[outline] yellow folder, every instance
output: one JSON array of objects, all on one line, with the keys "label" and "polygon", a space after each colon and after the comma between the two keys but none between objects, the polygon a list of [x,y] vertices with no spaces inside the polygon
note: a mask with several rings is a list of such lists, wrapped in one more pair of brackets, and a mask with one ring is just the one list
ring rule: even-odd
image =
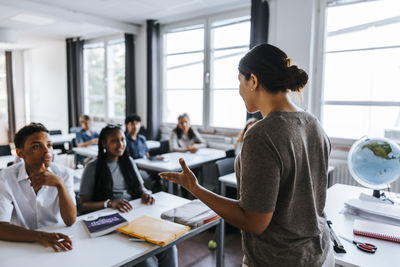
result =
[{"label": "yellow folder", "polygon": [[147,241],[158,245],[163,246],[174,240],[183,234],[190,229],[190,227],[168,221],[147,216],[142,216],[132,221],[127,225],[117,229],[120,232],[139,238],[143,239]]}]

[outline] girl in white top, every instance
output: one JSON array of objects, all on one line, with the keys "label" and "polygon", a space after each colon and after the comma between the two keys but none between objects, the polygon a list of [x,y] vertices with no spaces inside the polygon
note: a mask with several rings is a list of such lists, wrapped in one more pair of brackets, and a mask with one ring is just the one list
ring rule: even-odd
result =
[{"label": "girl in white top", "polygon": [[169,144],[170,151],[174,152],[184,152],[188,151],[192,153],[196,153],[199,148],[203,148],[207,146],[207,144],[203,137],[194,129],[190,126],[190,120],[188,114],[185,113],[178,116],[178,124],[176,128],[171,132]]}]

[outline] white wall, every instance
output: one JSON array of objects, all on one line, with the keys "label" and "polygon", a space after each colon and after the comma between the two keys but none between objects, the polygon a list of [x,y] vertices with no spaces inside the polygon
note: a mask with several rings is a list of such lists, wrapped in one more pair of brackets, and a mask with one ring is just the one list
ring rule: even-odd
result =
[{"label": "white wall", "polygon": [[25,71],[27,102],[29,117],[27,122],[41,122],[49,129],[61,129],[63,133],[68,133],[68,112],[67,89],[66,47],[65,40],[56,41],[50,40],[44,43],[39,47],[25,51]]},{"label": "white wall", "polygon": [[303,91],[303,96],[296,94],[292,94],[292,98],[297,104],[306,109],[310,107],[309,98],[312,93],[312,82],[314,55],[314,39],[315,29],[317,22],[318,0],[270,0],[270,43],[277,46],[287,53],[288,56],[293,59],[293,64],[297,65],[308,73],[309,77],[309,81],[308,85]]}]

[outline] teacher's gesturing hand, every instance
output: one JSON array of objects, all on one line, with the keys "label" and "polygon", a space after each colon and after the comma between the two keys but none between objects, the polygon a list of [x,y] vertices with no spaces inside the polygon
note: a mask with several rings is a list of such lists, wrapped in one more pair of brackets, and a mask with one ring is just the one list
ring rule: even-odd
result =
[{"label": "teacher's gesturing hand", "polygon": [[198,181],[196,177],[192,171],[188,168],[185,162],[181,157],[179,160],[180,166],[181,164],[182,171],[178,173],[179,172],[165,172],[159,173],[159,176],[163,178],[164,179],[169,180],[182,186],[189,191],[191,191],[194,187],[198,186]]}]

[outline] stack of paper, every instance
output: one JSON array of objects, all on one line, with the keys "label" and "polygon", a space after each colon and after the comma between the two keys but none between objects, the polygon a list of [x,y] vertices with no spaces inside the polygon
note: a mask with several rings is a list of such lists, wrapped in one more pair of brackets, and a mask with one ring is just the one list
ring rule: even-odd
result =
[{"label": "stack of paper", "polygon": [[351,214],[362,218],[379,222],[387,223],[395,225],[400,225],[400,205],[395,205],[359,199],[352,199],[346,202],[345,201],[346,212]]},{"label": "stack of paper", "polygon": [[142,216],[132,221],[127,225],[116,230],[121,232],[147,241],[161,246],[165,246],[167,244],[180,236],[190,229],[190,227],[175,223],[164,220],[154,218],[147,216]]}]

